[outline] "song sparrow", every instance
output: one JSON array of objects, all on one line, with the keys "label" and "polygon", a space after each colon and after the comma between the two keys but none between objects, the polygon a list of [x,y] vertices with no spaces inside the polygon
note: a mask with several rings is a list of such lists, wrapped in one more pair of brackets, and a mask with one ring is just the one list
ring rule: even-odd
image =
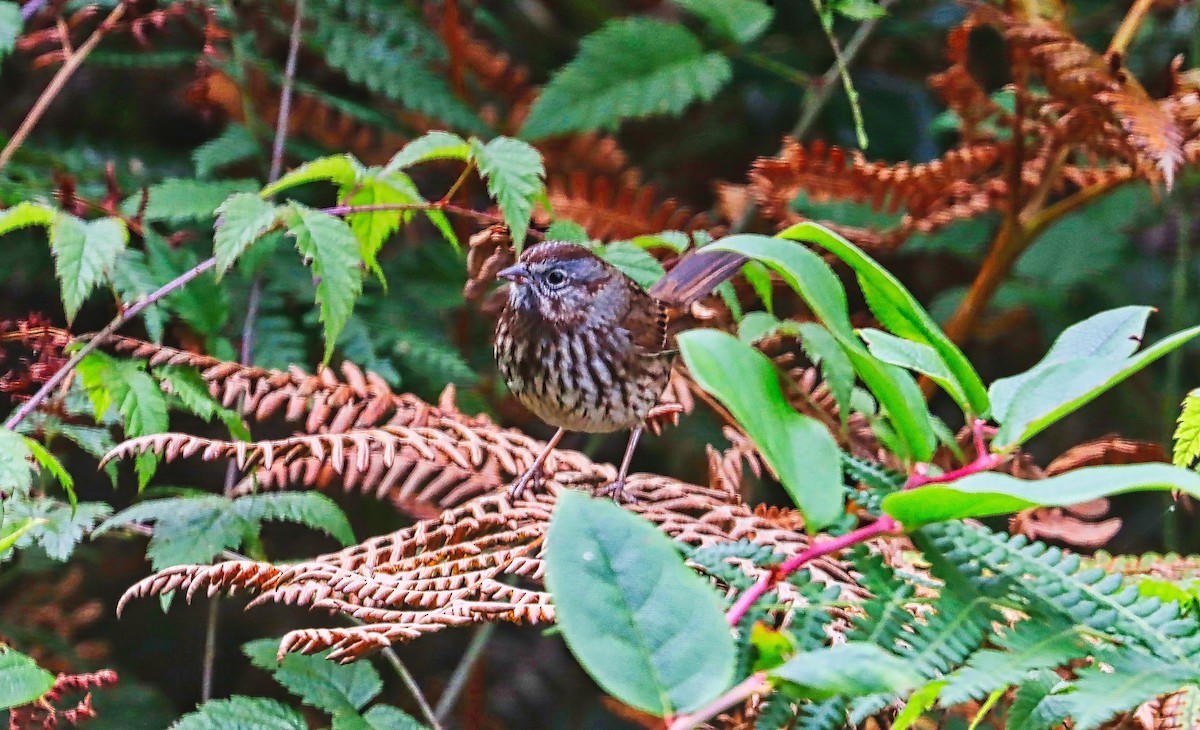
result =
[{"label": "song sparrow", "polygon": [[583,246],[550,240],[527,249],[516,264],[498,272],[498,277],[512,281],[507,303],[497,325],[494,351],[499,369],[513,394],[537,416],[558,429],[529,470],[513,484],[510,494],[516,499],[530,483],[539,481],[543,462],[567,430],[597,433],[631,429],[631,435],[616,480],[603,491],[622,499],[627,470],[648,412],[656,405],[667,384],[674,356],[670,309],[692,303],[737,271],[744,259],[734,254],[692,252],[648,291]]}]

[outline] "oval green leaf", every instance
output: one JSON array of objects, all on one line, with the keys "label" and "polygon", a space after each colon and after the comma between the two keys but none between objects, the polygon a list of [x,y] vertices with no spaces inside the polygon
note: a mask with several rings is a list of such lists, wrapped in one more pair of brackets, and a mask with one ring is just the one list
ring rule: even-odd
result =
[{"label": "oval green leaf", "polygon": [[566,489],[560,491],[547,535],[545,582],[553,598],[557,622],[569,648],[584,668],[604,690],[626,704],[659,716],[694,710],[715,698],[732,683],[736,649],[717,592],[701,577],[686,567],[673,542],[652,524],[611,502]]},{"label": "oval green leaf", "polygon": [[882,502],[882,509],[909,529],[942,521],[993,516],[1010,513],[1037,506],[1065,506],[1128,492],[1178,490],[1200,498],[1200,473],[1166,464],[1153,463],[1117,466],[1099,466],[1078,469],[1044,480],[1021,480],[1005,474],[990,472],[973,475],[946,485],[931,485],[889,495]]},{"label": "oval green leaf", "polygon": [[42,696],[51,689],[55,680],[52,674],[38,666],[32,658],[17,651],[0,646],[0,709],[5,709],[30,703]]},{"label": "oval green leaf", "polygon": [[772,677],[787,682],[804,697],[818,701],[837,696],[858,697],[879,694],[899,695],[917,686],[923,678],[914,666],[874,644],[863,642],[848,642],[799,654],[790,659],[787,663],[771,672]]},{"label": "oval green leaf", "polygon": [[804,516],[810,533],[831,523],[843,514],[843,496],[839,450],[828,430],[817,421],[794,410],[782,392],[774,366],[765,356],[727,333],[708,329],[685,332],[678,337],[678,345],[688,369],[699,385],[725,405],[745,430]]}]

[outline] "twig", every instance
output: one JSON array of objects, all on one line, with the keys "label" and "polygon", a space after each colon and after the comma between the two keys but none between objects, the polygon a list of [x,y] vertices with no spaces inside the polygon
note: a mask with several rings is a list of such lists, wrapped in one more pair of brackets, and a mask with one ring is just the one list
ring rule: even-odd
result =
[{"label": "twig", "polygon": [[83,43],[68,57],[39,97],[16,131],[0,153],[0,170],[4,169],[15,153],[36,125],[70,78],[107,32],[123,16],[125,9],[125,2],[120,2]]},{"label": "twig", "polygon": [[179,289],[197,277],[215,266],[215,258],[208,258],[122,311],[103,329],[89,338],[88,342],[27,401],[13,414],[5,424],[5,428],[13,430],[48,397],[74,370],[81,360],[102,344],[104,340],[118,329],[157,301]]},{"label": "twig", "polygon": [[279,109],[277,117],[268,184],[275,182],[280,177],[292,101],[304,8],[304,0],[296,0],[290,37],[288,53],[285,64],[284,78],[281,92]]},{"label": "twig", "polygon": [[459,663],[452,674],[445,690],[439,698],[434,713],[438,720],[446,720],[452,710],[476,663],[481,656],[497,626],[496,623],[489,622],[484,624],[477,629]]},{"label": "twig", "polygon": [[764,693],[770,689],[771,685],[765,672],[760,671],[751,675],[746,679],[706,705],[692,713],[677,717],[669,721],[669,730],[690,730],[715,717],[721,712],[728,708],[741,703],[752,695]]},{"label": "twig", "polygon": [[[736,626],[755,602],[806,564],[818,558],[883,535],[901,531],[902,525],[886,513],[875,522],[841,536],[810,545],[808,549],[795,555],[773,568],[740,596],[726,614],[727,623],[731,626]],[[918,464],[904,486],[906,490],[936,483],[949,483],[970,475],[990,470],[1001,464],[1008,458],[1007,454],[981,451],[972,462],[956,470],[933,476],[927,474],[928,465]],[[971,423],[977,445],[983,445],[986,422],[978,418]]]},{"label": "twig", "polygon": [[[823,108],[832,96],[834,86],[843,66],[848,67],[857,56],[868,39],[878,25],[880,18],[872,18],[862,23],[848,41],[840,55],[840,62],[835,62],[816,83],[812,98],[806,101],[804,111],[790,135],[799,140],[806,136]],[[898,0],[882,0],[879,5],[886,10]]]},{"label": "twig", "polygon": [[[417,703],[424,718],[434,730],[444,730],[412,675],[391,646],[386,646],[380,651],[396,672]],[[357,624],[362,625],[361,621],[351,618]]]},{"label": "twig", "polygon": [[1153,4],[1153,0],[1135,0],[1110,42],[1108,50],[1108,55],[1125,53]]}]

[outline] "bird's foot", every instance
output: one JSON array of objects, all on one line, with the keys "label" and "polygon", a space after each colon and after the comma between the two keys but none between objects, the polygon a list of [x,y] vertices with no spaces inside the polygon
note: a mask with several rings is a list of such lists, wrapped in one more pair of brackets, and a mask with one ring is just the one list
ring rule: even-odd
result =
[{"label": "bird's foot", "polygon": [[511,486],[509,490],[509,498],[514,501],[521,498],[527,488],[537,489],[541,487],[543,480],[543,470],[540,463],[536,463],[516,480]]},{"label": "bird's foot", "polygon": [[594,491],[594,495],[612,498],[614,502],[620,504],[622,503],[631,504],[639,502],[636,497],[626,491],[626,481],[624,477],[620,477],[607,485],[598,488]]}]

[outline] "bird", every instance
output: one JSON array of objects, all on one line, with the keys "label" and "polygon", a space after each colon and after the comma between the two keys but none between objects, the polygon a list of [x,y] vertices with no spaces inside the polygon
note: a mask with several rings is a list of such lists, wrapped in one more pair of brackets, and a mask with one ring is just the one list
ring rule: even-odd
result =
[{"label": "bird", "polygon": [[516,263],[498,272],[496,277],[510,282],[507,300],[497,323],[494,352],[499,370],[509,389],[534,415],[557,429],[530,467],[510,486],[510,497],[517,500],[529,486],[540,483],[544,461],[566,432],[604,433],[629,430],[630,437],[615,481],[599,492],[620,501],[625,500],[625,479],[648,412],[657,404],[668,383],[675,354],[673,313],[706,295],[740,269],[745,259],[738,254],[695,250],[686,255],[648,291],[590,249],[577,243],[549,240],[524,249]]}]

